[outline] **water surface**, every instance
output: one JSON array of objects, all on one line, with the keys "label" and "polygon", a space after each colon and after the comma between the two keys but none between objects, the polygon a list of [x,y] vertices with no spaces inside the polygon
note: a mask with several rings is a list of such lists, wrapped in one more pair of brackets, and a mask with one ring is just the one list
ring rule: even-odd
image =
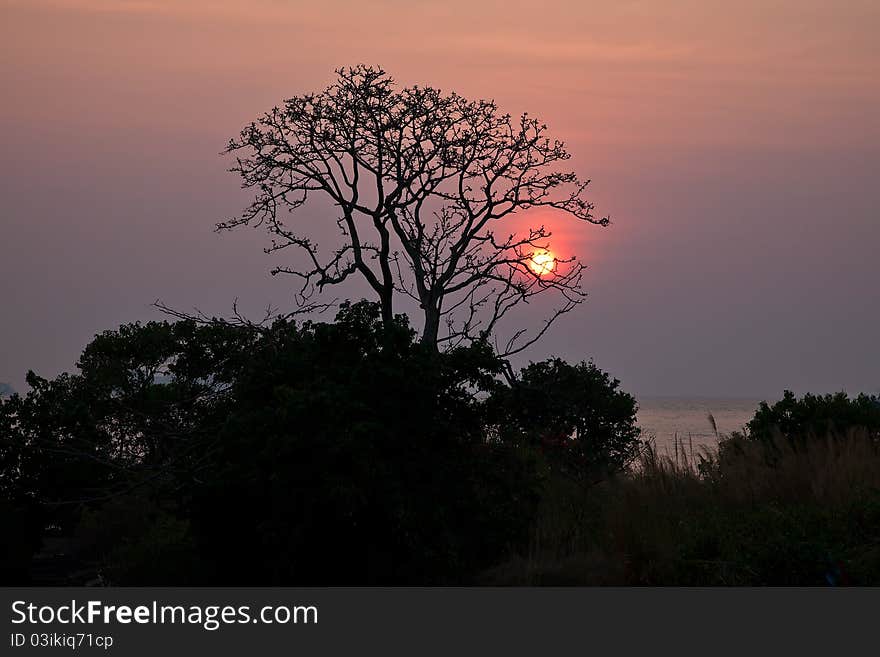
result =
[{"label": "water surface", "polygon": [[[639,399],[638,421],[646,438],[653,437],[660,451],[672,451],[676,439],[689,447],[692,443],[695,449],[703,446],[712,447],[718,444],[718,436],[742,430],[745,424],[753,417],[760,400],[755,399],[713,398],[657,398],[645,397]],[[709,417],[710,412],[714,418],[717,430],[717,436]]]}]

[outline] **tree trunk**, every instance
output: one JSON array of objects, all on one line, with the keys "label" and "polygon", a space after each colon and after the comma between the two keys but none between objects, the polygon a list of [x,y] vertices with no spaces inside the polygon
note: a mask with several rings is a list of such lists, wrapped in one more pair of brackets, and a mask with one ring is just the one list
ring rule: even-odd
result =
[{"label": "tree trunk", "polygon": [[431,348],[437,351],[437,342],[439,334],[440,310],[432,305],[426,304],[424,308],[425,323],[421,339],[422,344]]},{"label": "tree trunk", "polygon": [[393,322],[392,291],[388,291],[386,292],[380,292],[379,297],[380,297],[381,315],[383,327],[386,329],[390,328]]}]

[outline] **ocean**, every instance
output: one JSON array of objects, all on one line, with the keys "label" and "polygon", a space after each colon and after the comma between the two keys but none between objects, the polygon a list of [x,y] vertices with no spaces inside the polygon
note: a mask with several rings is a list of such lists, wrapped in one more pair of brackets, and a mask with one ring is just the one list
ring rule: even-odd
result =
[{"label": "ocean", "polygon": [[752,419],[760,401],[756,399],[674,398],[657,398],[645,397],[639,399],[638,422],[643,431],[643,440],[653,438],[660,453],[672,453],[676,439],[688,447],[692,444],[695,450],[701,447],[713,448],[719,442],[708,417],[710,412],[715,419],[718,434],[722,435],[741,430],[747,422]]}]

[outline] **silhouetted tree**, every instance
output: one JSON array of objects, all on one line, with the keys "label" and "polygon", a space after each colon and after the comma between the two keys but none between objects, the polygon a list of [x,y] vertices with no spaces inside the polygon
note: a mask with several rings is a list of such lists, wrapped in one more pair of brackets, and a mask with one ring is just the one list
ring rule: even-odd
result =
[{"label": "silhouetted tree", "polygon": [[522,369],[510,386],[498,386],[489,399],[490,413],[500,438],[507,442],[523,442],[540,448],[557,471],[578,480],[592,482],[608,474],[622,471],[637,455],[642,444],[636,416],[637,404],[633,397],[619,388],[620,382],[598,368],[591,362],[572,365],[557,358],[531,364]]},{"label": "silhouetted tree", "polygon": [[[86,511],[137,499],[138,511],[126,506],[127,519],[140,519],[136,531],[151,530],[145,500],[173,501],[196,481],[210,462],[218,425],[228,412],[228,387],[252,336],[248,331],[218,324],[202,325],[186,321],[127,325],[98,335],[85,349],[78,364],[79,373],[62,375],[49,380],[28,372],[29,393],[0,401],[0,511],[7,509],[13,516],[8,529],[25,520],[35,533],[21,530],[16,539],[35,549],[47,528],[70,537]],[[125,542],[129,537],[121,532],[114,538],[114,547]],[[18,581],[26,581],[27,569],[17,568]]]},{"label": "silhouetted tree", "polygon": [[524,536],[538,492],[538,458],[515,446],[485,440],[485,408],[480,394],[497,386],[501,362],[484,342],[438,352],[419,343],[403,315],[383,326],[376,303],[343,304],[335,324],[277,320],[266,326],[186,321],[127,325],[98,335],[84,350],[76,372],[48,380],[29,374],[30,393],[0,401],[0,522],[17,532],[0,556],[1,581],[27,583],[28,562],[48,530],[69,542],[77,570],[94,574],[97,567],[110,582],[151,584],[212,583],[366,583],[462,581]]},{"label": "silhouetted tree", "polygon": [[[250,354],[249,365],[234,389],[235,404],[219,436],[216,471],[196,490],[192,525],[203,551],[203,567],[211,569],[214,581],[321,584],[459,582],[488,565],[510,544],[525,537],[537,495],[538,476],[525,451],[484,440],[484,406],[474,392],[495,386],[500,362],[483,343],[438,353],[418,343],[404,316],[397,315],[389,327],[382,324],[377,304],[343,305],[335,324],[308,323],[299,328],[278,322]],[[247,569],[229,567],[236,563],[248,563]]]},{"label": "silhouetted tree", "polygon": [[[583,197],[588,182],[558,167],[570,157],[562,142],[548,138],[545,124],[525,114],[516,119],[499,111],[494,101],[473,101],[429,87],[412,86],[398,91],[384,70],[363,65],[337,71],[337,81],[321,93],[294,96],[243,129],[226,150],[238,156],[234,171],[240,174],[244,187],[257,190],[255,200],[241,216],[219,224],[218,230],[245,225],[264,226],[273,237],[268,253],[290,249],[305,253],[305,264],[277,266],[272,272],[291,274],[302,280],[298,298],[303,307],[310,308],[314,293],[359,274],[378,296],[385,325],[393,321],[395,294],[404,294],[419,303],[425,317],[421,340],[428,345],[465,343],[495,333],[500,321],[517,305],[543,293],[556,293],[556,308],[534,336],[517,329],[497,350],[502,357],[521,350],[538,339],[556,318],[570,310],[586,296],[580,286],[584,266],[574,258],[558,259],[552,272],[535,273],[529,266],[535,254],[548,247],[549,232],[542,224],[517,234],[507,221],[515,212],[550,207],[583,222],[607,226],[609,219],[593,217],[593,205]],[[321,211],[338,226],[340,239],[335,248],[321,250],[310,226],[293,227],[287,215],[300,209],[313,197],[321,197],[336,209]]]}]

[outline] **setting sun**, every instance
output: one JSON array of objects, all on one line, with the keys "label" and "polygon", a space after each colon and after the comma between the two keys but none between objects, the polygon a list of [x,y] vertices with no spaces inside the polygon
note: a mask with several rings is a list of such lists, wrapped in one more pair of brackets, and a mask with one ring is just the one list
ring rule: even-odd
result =
[{"label": "setting sun", "polygon": [[529,260],[528,265],[532,272],[538,276],[544,276],[550,274],[555,270],[557,262],[555,256],[549,251],[543,250],[535,252]]}]

